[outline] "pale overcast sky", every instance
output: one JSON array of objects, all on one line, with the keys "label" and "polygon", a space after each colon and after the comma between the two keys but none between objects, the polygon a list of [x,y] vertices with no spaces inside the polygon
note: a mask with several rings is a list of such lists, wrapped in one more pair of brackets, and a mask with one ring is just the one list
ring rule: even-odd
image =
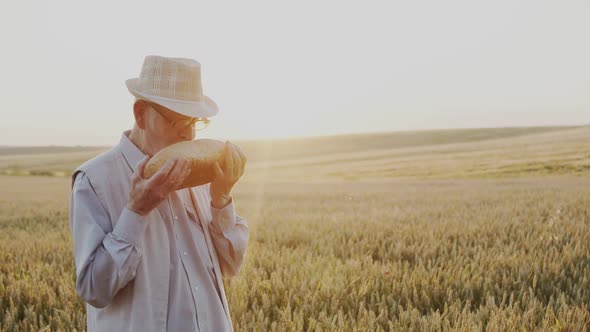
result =
[{"label": "pale overcast sky", "polygon": [[233,1],[22,1],[4,2],[0,15],[0,30],[2,45],[0,91],[1,96],[0,145],[112,145],[118,142],[122,131],[132,127],[132,98],[124,85],[125,80],[139,75],[144,57],[150,54],[197,59],[201,64],[204,92],[217,102],[221,111],[201,137],[232,139],[321,135],[360,132],[447,128],[590,124],[590,1],[495,0],[491,1]]}]

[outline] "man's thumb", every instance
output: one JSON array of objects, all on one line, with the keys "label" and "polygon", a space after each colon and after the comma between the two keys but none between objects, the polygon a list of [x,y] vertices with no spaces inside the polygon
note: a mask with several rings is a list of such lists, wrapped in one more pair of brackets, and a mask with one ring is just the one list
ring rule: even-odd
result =
[{"label": "man's thumb", "polygon": [[136,172],[143,177],[143,174],[144,168],[150,158],[146,155],[137,165],[136,168]]}]

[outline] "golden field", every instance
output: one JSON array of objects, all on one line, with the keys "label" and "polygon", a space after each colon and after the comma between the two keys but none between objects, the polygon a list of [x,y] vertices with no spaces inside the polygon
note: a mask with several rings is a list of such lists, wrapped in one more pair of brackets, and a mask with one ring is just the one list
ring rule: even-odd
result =
[{"label": "golden field", "polygon": [[[248,219],[251,234],[245,264],[238,276],[224,280],[236,331],[587,331],[590,321],[590,126],[583,127],[517,128],[405,132],[267,141],[239,141],[249,158],[246,174],[234,191],[238,213]],[[76,296],[73,251],[68,222],[69,172],[105,148],[52,148],[0,148],[0,331],[83,331],[85,326],[84,303]]]}]

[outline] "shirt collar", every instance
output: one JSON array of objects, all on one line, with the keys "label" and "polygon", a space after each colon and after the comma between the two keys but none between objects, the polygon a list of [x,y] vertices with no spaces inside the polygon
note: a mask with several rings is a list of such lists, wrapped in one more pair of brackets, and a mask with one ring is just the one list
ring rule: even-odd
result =
[{"label": "shirt collar", "polygon": [[137,166],[146,155],[129,139],[128,135],[130,134],[131,130],[127,130],[123,132],[119,143],[120,149],[128,165],[134,173],[136,170]]}]

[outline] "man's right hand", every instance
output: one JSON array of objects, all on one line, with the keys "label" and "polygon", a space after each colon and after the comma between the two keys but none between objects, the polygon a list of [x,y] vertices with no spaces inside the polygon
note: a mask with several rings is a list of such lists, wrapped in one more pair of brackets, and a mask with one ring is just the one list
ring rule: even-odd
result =
[{"label": "man's right hand", "polygon": [[144,179],[143,174],[144,168],[150,158],[147,155],[138,165],[132,176],[131,183],[130,197],[127,206],[128,209],[140,215],[145,216],[172,192],[177,190],[184,180],[191,173],[190,165],[190,161],[184,160],[170,160],[156,173],[150,179]]}]

